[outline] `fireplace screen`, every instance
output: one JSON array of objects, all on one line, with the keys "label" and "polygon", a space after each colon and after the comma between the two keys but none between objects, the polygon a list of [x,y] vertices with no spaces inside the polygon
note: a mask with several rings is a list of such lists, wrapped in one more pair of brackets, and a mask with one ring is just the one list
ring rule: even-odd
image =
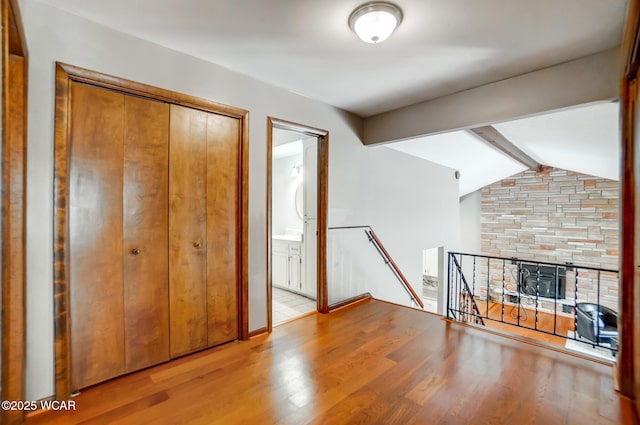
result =
[{"label": "fireplace screen", "polygon": [[525,294],[542,298],[559,299],[564,299],[566,296],[566,268],[562,267],[547,266],[532,264],[520,264],[520,277],[519,281],[520,291]]}]

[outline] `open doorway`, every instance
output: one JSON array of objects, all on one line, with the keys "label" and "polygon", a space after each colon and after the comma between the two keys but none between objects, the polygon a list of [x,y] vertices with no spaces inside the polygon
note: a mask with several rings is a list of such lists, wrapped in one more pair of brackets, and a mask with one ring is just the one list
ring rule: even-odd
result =
[{"label": "open doorway", "polygon": [[421,298],[425,306],[424,309],[434,313],[438,313],[439,301],[444,282],[443,264],[444,254],[444,247],[436,247],[423,250],[423,260],[422,287],[420,293]]},{"label": "open doorway", "polygon": [[269,214],[268,220],[269,254],[268,304],[269,327],[318,310],[322,311],[323,276],[324,240],[325,219],[324,208],[325,204],[323,185],[326,180],[326,132],[270,119],[268,208]]}]

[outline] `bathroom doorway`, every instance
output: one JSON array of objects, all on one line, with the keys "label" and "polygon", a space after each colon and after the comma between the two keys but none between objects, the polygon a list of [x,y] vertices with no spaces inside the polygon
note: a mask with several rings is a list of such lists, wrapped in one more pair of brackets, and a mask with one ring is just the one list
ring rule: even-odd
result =
[{"label": "bathroom doorway", "polygon": [[319,225],[326,222],[322,214],[326,190],[321,190],[321,183],[326,179],[326,133],[274,119],[270,120],[268,211],[269,262],[268,295],[268,309],[269,327],[291,320],[314,311],[322,310],[321,301],[323,292],[321,283],[322,267],[319,258],[324,256],[324,240],[321,235],[325,226]]}]

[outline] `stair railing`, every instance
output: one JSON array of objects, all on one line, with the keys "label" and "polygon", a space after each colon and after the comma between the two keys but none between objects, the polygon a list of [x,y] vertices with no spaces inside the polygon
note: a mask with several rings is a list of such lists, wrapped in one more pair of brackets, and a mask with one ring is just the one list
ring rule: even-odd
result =
[{"label": "stair railing", "polygon": [[354,229],[364,229],[364,232],[370,242],[375,248],[385,263],[410,297],[411,301],[424,310],[424,304],[412,286],[408,281],[381,241],[379,237],[369,225],[364,225],[360,226],[329,227],[329,230]]},{"label": "stair railing", "polygon": [[[481,316],[481,314],[475,299],[475,295],[471,289],[466,279],[461,266],[455,256],[456,255],[451,255],[451,263],[455,268],[462,284],[463,285],[460,292],[460,303],[466,307],[461,310],[461,316],[465,315],[464,312],[469,310],[469,302],[471,305],[472,316],[476,324],[484,325],[484,322]],[[461,321],[467,321],[465,317],[461,317]],[[447,310],[449,311],[449,306],[447,306]]]}]

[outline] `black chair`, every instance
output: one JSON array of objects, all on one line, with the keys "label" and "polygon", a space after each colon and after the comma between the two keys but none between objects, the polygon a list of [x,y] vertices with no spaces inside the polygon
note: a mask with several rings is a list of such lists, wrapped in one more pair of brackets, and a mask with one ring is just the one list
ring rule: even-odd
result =
[{"label": "black chair", "polygon": [[617,349],[618,332],[617,327],[617,313],[613,310],[607,307],[601,305],[590,303],[578,303],[576,311],[577,313],[577,331],[578,335],[596,344],[610,344],[611,348]]}]

